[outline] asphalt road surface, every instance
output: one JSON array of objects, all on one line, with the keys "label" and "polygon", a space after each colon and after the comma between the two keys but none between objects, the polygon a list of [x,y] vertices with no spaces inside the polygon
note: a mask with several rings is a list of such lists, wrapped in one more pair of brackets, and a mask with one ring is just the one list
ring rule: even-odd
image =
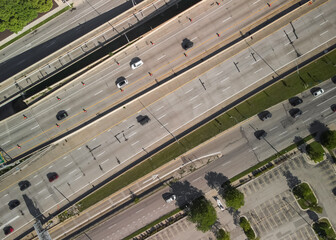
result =
[{"label": "asphalt road surface", "polygon": [[[189,59],[199,55],[220,42],[221,38],[217,37],[216,32],[222,32],[223,39],[235,33],[240,29],[245,26],[269,13],[270,9],[261,2],[249,5],[245,5],[238,1],[230,1],[217,7],[210,8],[204,13],[201,8],[197,10],[198,15],[193,17],[193,22],[186,20],[180,23],[178,21],[172,22],[166,27],[154,33],[151,39],[155,42],[154,46],[146,45],[147,39],[135,45],[116,56],[120,66],[116,64],[115,59],[110,59],[91,71],[37,104],[19,114],[6,119],[0,123],[1,136],[1,147],[13,158],[41,144],[65,131],[73,128],[93,114],[102,112],[117,103],[125,100],[138,91],[155,84],[155,79],[159,80],[168,74],[172,74],[175,68],[184,64],[188,63]],[[129,83],[121,94],[115,83],[119,77],[125,77]],[[145,63],[140,68],[132,71],[130,67],[130,61],[137,56]],[[187,37],[194,42],[194,47],[184,52],[181,46],[182,40]],[[66,110],[70,116],[65,120],[57,121],[56,114],[61,110]],[[330,19],[328,23],[322,26],[311,24],[309,28],[318,27],[323,30],[331,28],[334,19]],[[252,64],[253,57],[241,60],[237,66],[242,69],[245,64]],[[263,67],[263,69],[256,69],[254,76],[259,77],[264,76],[265,71],[269,72],[269,68]],[[323,37],[329,40],[334,34],[331,29]],[[275,3],[272,10],[283,5],[285,1],[280,1]],[[264,64],[260,59],[252,68],[256,68]],[[227,72],[221,70],[217,77],[225,76]],[[303,27],[302,31],[308,33],[305,23],[300,23]],[[292,61],[296,53],[291,53],[288,57]],[[236,77],[244,78],[244,74],[237,73]],[[269,58],[278,59],[275,52]],[[281,41],[285,42],[283,35],[279,33]],[[285,61],[274,66],[283,66],[288,58]],[[287,46],[286,51],[292,51],[291,46]],[[332,18],[327,11],[325,18]],[[323,42],[324,38],[319,38],[317,42]],[[85,108],[90,114],[83,114]],[[237,70],[229,68],[234,73]],[[321,21],[324,19],[317,19],[317,22]],[[316,46],[315,42],[310,48]],[[279,48],[275,44],[274,49]],[[28,116],[25,120],[23,115]],[[238,62],[235,58],[233,62]]]},{"label": "asphalt road surface", "polygon": [[[157,141],[175,131],[194,118],[200,116],[211,108],[250,85],[261,77],[273,71],[269,67],[276,69],[296,58],[292,55],[292,46],[288,45],[288,40],[282,29],[253,46],[253,51],[267,61],[255,61],[251,56],[251,48],[243,51],[199,77],[206,83],[207,88],[206,92],[198,80],[194,80],[142,110],[139,114],[148,115],[153,119],[146,125],[141,127],[136,121],[134,116],[124,120],[119,124],[89,140],[86,144],[73,150],[55,161],[32,172],[26,178],[33,185],[24,192],[35,204],[43,214],[54,211],[67,202],[60,193],[69,198],[74,197],[90,187],[93,181],[110,174],[120,163],[125,163],[132,157],[142,152]],[[292,140],[291,134],[296,134],[300,131],[308,131],[301,128],[303,124],[307,124],[316,119],[330,122],[335,120],[336,115],[331,113],[330,107],[335,95],[335,86],[330,81],[324,84],[325,94],[314,99],[309,93],[304,93],[304,102],[301,107],[304,114],[299,118],[295,120],[288,116],[288,104],[283,108],[283,112],[273,112],[273,119],[264,123],[260,127],[261,122],[252,122],[238,131],[245,136],[236,143],[229,146],[244,145],[236,148],[240,150],[249,147],[255,157],[253,164],[259,159],[273,154],[274,149],[266,142],[256,140],[253,134],[256,128],[262,128],[269,133],[267,137],[268,142],[277,148],[281,148],[289,144]],[[303,54],[309,51],[316,46],[334,36],[334,31],[335,20],[332,16],[335,5],[331,4],[326,4],[293,22],[300,37],[295,42],[296,49]],[[9,211],[7,206],[3,205],[0,209],[2,227],[10,223],[16,230],[31,222],[32,218],[25,206],[21,192],[18,188],[17,183],[1,182],[0,202],[7,202],[13,199],[18,199],[23,203],[19,208]],[[46,174],[50,172],[56,172],[61,176],[53,183],[47,183]],[[241,71],[237,71],[232,61],[239,62]],[[238,156],[236,152],[228,152],[229,156]],[[285,26],[286,31],[289,35],[291,26]],[[117,118],[118,112],[109,119]],[[276,123],[277,117],[282,125]],[[24,216],[20,214],[19,210],[23,210]],[[328,29],[321,28],[321,24]],[[320,118],[322,111],[324,117]],[[283,120],[288,124],[282,124]],[[248,154],[244,151],[240,154]],[[118,138],[114,136],[119,133]]]},{"label": "asphalt road surface", "polygon": [[[45,24],[32,33],[25,36],[4,49],[0,50],[1,58],[0,62],[1,74],[1,81],[28,67],[36,62],[75,40],[80,37],[93,30],[102,24],[125,11],[133,7],[132,1],[125,0],[121,1],[113,0],[111,1],[103,0],[97,1],[75,1],[75,10],[64,13],[59,17]],[[141,2],[141,0],[136,0],[135,3]]]}]

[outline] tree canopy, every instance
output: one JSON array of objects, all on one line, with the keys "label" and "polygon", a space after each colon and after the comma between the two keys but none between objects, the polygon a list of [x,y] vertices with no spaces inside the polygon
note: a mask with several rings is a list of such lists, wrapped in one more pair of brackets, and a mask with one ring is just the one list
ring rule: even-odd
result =
[{"label": "tree canopy", "polygon": [[244,205],[244,194],[237,189],[231,186],[231,184],[227,183],[223,185],[223,197],[225,200],[227,206],[237,210],[242,206]]},{"label": "tree canopy", "polygon": [[211,229],[212,225],[216,222],[217,217],[216,215],[216,211],[212,205],[208,200],[203,197],[199,197],[192,202],[190,209],[189,216],[189,220],[195,223],[198,230],[205,232]]},{"label": "tree canopy", "polygon": [[52,0],[0,0],[0,33],[7,29],[11,31],[16,33],[23,29],[24,25],[25,26],[37,17],[39,13],[47,12],[52,8],[53,4]]},{"label": "tree canopy", "polygon": [[222,229],[218,230],[218,231],[216,235],[217,240],[230,240],[230,235],[227,231],[226,233],[223,229]]},{"label": "tree canopy", "polygon": [[336,148],[336,131],[331,131],[329,130],[327,131],[322,134],[320,139],[322,144],[323,145],[327,148],[329,149],[333,149]]}]

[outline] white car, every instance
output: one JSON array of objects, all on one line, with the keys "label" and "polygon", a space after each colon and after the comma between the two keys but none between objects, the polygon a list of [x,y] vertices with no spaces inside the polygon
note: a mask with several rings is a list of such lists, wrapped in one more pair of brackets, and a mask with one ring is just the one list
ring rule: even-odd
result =
[{"label": "white car", "polygon": [[176,201],[176,195],[172,195],[164,201],[168,202],[166,203],[170,203],[174,201],[175,199]]},{"label": "white car", "polygon": [[127,85],[128,83],[128,82],[125,78],[117,82],[117,84],[116,84],[119,89],[121,89]]},{"label": "white car", "polygon": [[218,197],[214,196],[214,198],[216,201],[217,205],[221,211],[224,211],[225,209],[222,203]]},{"label": "white car", "polygon": [[324,90],[321,88],[320,88],[316,90],[312,93],[314,97],[315,96],[318,96],[322,94],[323,92],[324,94]]},{"label": "white car", "polygon": [[131,66],[132,69],[134,70],[138,68],[143,65],[143,61],[140,59],[136,60],[138,61],[132,63]]}]

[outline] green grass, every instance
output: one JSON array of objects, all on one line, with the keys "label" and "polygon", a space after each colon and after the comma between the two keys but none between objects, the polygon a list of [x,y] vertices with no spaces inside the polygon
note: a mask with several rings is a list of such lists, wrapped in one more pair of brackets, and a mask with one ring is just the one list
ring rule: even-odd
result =
[{"label": "green grass", "polygon": [[315,232],[320,240],[323,240],[328,239],[326,240],[336,239],[336,234],[332,227],[331,226],[330,222],[326,219],[320,219],[318,222],[313,224],[313,228]]},{"label": "green grass", "polygon": [[315,141],[311,143],[306,147],[306,149],[308,154],[311,159],[316,163],[320,162],[322,161],[324,157],[324,153],[325,153],[320,143],[319,143]]},{"label": "green grass", "polygon": [[[191,149],[211,138],[235,125],[236,123],[254,115],[259,112],[301,92],[306,90],[305,85],[312,86],[330,78],[336,74],[336,69],[333,65],[336,61],[336,51],[332,51],[327,55],[300,70],[301,80],[296,73],[289,76],[280,82],[276,83],[270,87],[254,96],[225,113],[219,116],[178,141],[181,143],[174,143],[165,149],[153,156],[151,160],[146,160],[124,174],[107,184],[79,202],[79,209],[82,211],[142,177],[149,173],[153,170],[176,158]],[[233,178],[233,180],[237,179],[273,160],[279,156],[275,155],[238,175]],[[297,146],[294,144],[279,153],[282,154],[295,148]],[[318,81],[316,76],[319,76]]]},{"label": "green grass", "polygon": [[251,227],[250,223],[249,222],[246,217],[241,217],[240,219],[240,223],[239,223],[248,239],[251,240],[252,240],[256,239],[256,235],[255,233]]},{"label": "green grass", "polygon": [[131,239],[140,234],[153,227],[159,223],[167,219],[181,211],[178,207],[177,209],[176,209],[165,215],[152,222],[144,227],[140,229],[128,236],[124,238],[123,239],[123,240],[127,240]]},{"label": "green grass", "polygon": [[315,211],[319,213],[322,213],[322,208],[317,205],[317,200],[312,190],[308,184],[306,183],[301,183],[293,188],[293,193],[301,208],[305,210],[309,209],[313,211]]},{"label": "green grass", "polygon": [[[66,7],[54,14],[43,21],[37,24],[28,30],[19,35],[11,40],[0,46],[0,50],[8,46],[19,39],[30,33],[41,26],[65,12],[71,8],[71,7],[68,6]],[[72,4],[71,5],[72,7]]]}]

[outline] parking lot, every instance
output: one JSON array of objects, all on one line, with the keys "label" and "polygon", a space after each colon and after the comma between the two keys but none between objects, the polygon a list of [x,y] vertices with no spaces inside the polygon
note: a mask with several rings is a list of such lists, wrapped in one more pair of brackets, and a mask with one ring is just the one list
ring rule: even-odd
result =
[{"label": "parking lot", "polygon": [[310,226],[316,214],[301,210],[298,205],[290,189],[299,182],[308,182],[313,189],[319,201],[319,205],[323,207],[324,211],[318,217],[328,217],[335,227],[336,214],[334,207],[336,203],[335,198],[332,194],[332,190],[336,185],[336,180],[335,173],[330,162],[325,161],[315,166],[309,164],[304,160],[304,156],[299,155],[244,185],[239,188],[245,194],[245,206],[241,208],[241,214],[247,217],[258,236],[262,239],[295,239],[299,240],[304,239],[318,239]]},{"label": "parking lot", "polygon": [[187,218],[184,218],[179,221],[175,223],[154,235],[147,239],[154,240],[170,240],[183,239],[204,240],[215,239],[215,237],[211,231],[206,232],[204,233],[200,231],[197,231],[194,224],[187,220]]}]

